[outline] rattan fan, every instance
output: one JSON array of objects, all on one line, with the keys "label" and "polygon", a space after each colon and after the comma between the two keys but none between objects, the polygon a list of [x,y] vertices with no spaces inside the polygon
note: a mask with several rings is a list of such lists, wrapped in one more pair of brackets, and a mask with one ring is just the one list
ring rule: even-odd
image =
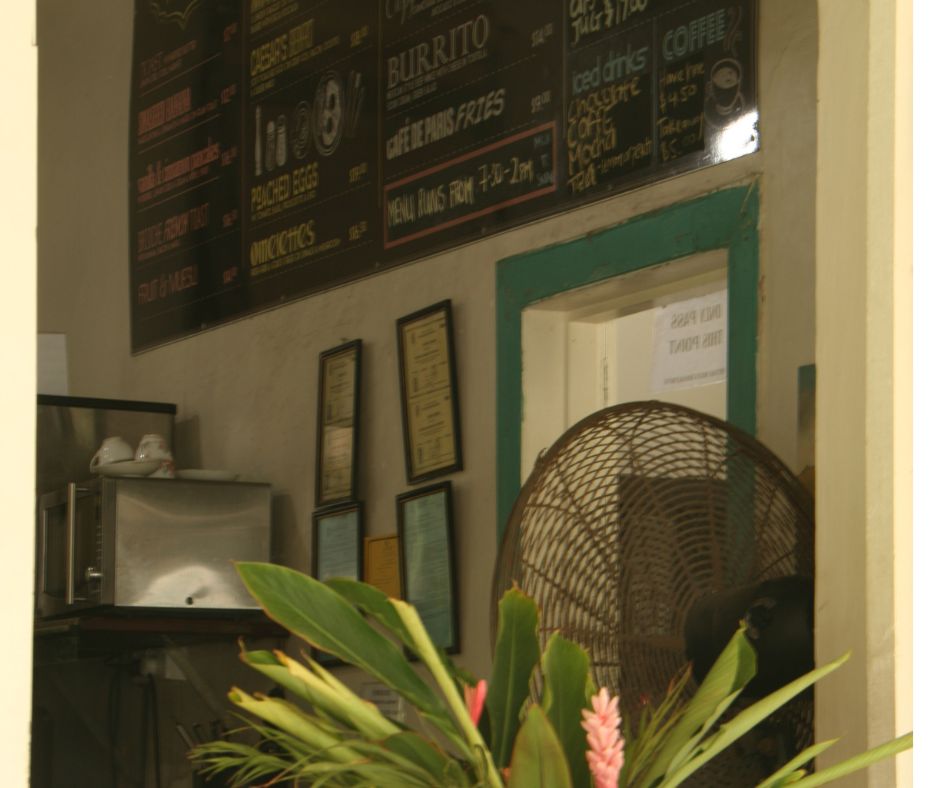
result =
[{"label": "rattan fan", "polygon": [[[641,704],[661,693],[687,662],[683,633],[688,611],[697,600],[773,578],[814,575],[813,505],[808,493],[777,457],[752,437],[726,422],[684,407],[658,402],[633,402],[598,411],[568,430],[540,459],[516,501],[503,538],[493,584],[493,622],[497,600],[514,582],[535,599],[541,610],[542,640],[556,631],[582,644],[592,656],[596,682],[620,694],[623,709],[633,717]],[[771,723],[771,747],[785,750],[810,742],[812,735],[812,700],[801,697],[782,710]],[[754,785],[769,760],[759,753],[752,765],[740,751],[730,754],[697,783],[705,785]]]}]

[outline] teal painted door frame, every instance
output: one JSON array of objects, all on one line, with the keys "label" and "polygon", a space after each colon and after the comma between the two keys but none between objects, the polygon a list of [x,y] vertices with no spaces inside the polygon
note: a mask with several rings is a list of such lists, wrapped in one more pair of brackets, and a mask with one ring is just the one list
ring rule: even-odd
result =
[{"label": "teal painted door frame", "polygon": [[497,350],[497,500],[498,538],[502,534],[520,487],[522,404],[522,353],[521,320],[525,307],[559,293],[697,253],[727,249],[729,332],[727,395],[728,421],[753,435],[756,431],[757,339],[759,262],[759,189],[756,181],[749,186],[729,188],[629,220],[621,225],[576,240],[501,260],[496,266]]}]

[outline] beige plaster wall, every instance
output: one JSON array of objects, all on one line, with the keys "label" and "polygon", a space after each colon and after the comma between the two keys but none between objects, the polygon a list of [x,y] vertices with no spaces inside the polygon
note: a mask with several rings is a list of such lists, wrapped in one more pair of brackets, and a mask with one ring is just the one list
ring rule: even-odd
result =
[{"label": "beige plaster wall", "polygon": [[0,721],[0,760],[3,764],[4,783],[14,788],[25,788],[29,783],[32,628],[32,597],[25,590],[33,587],[33,529],[27,526],[34,516],[35,468],[29,459],[35,451],[36,253],[36,122],[37,54],[34,47],[35,13],[31,3],[7,8],[0,34],[0,79],[7,100],[17,108],[18,122],[0,124],[0,168],[11,187],[0,195],[0,224],[7,261],[5,285],[0,294],[0,355],[8,379],[0,391],[0,424],[4,437],[4,450],[0,456],[0,493],[4,502],[6,526],[0,532],[0,549],[6,561],[0,578],[0,593],[4,601],[4,636],[9,645],[3,659],[5,682],[4,712]]},{"label": "beige plaster wall", "polygon": [[[826,231],[817,237],[818,273],[817,312],[819,316],[817,438],[817,576],[828,580],[816,588],[817,661],[828,660],[851,647],[854,658],[818,691],[817,736],[823,739],[849,734],[823,760],[836,760],[912,729],[912,623],[911,464],[912,460],[911,279],[911,3],[907,0],[835,0],[821,7],[820,34],[817,218]],[[909,753],[845,781],[850,785],[890,786],[912,784]]]},{"label": "beige plaster wall", "polygon": [[796,367],[814,361],[814,300],[816,8],[815,0],[767,0],[760,8],[759,62],[762,150],[752,156],[645,188],[269,311],[134,357],[129,352],[127,165],[127,129],[133,5],[125,0],[39,0],[40,91],[39,330],[68,334],[71,392],[78,395],[171,401],[179,404],[178,449],[180,464],[228,468],[272,483],[277,497],[276,518],[286,561],[307,568],[314,486],[315,388],[318,353],[347,339],[361,338],[364,344],[361,481],[369,535],[394,532],[394,496],[405,489],[393,322],[401,315],[446,297],[453,299],[466,471],[453,475],[463,647],[460,662],[485,675],[489,661],[488,589],[495,557],[495,264],[500,258],[572,238],[728,185],[761,181],[761,282],[758,435],[792,465],[796,460]]}]

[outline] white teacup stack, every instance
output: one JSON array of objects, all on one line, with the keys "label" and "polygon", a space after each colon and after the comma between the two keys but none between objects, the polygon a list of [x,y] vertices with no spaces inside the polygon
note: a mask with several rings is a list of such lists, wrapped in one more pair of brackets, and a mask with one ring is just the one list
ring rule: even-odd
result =
[{"label": "white teacup stack", "polygon": [[93,472],[101,465],[106,465],[118,462],[128,461],[134,459],[134,452],[130,445],[119,436],[112,436],[104,439],[98,450],[92,458],[88,469]]},{"label": "white teacup stack", "polygon": [[165,440],[160,434],[145,434],[141,439],[134,458],[138,461],[146,461],[159,460],[160,464],[156,471],[151,474],[152,477],[165,478],[175,478],[176,474],[174,460]]}]

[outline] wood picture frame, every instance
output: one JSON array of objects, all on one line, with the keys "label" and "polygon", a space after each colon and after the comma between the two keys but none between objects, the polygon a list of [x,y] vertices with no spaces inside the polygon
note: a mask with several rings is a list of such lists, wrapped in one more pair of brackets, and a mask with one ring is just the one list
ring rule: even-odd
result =
[{"label": "wood picture frame", "polygon": [[434,644],[449,653],[458,653],[460,649],[460,625],[453,522],[452,488],[450,480],[397,495],[396,501],[398,536],[403,599],[416,608]]},{"label": "wood picture frame", "polygon": [[399,367],[400,392],[407,479],[412,484],[463,469],[452,310],[451,301],[448,299],[398,319],[396,324]]},{"label": "wood picture frame", "polygon": [[316,504],[318,507],[353,501],[357,498],[361,363],[362,343],[360,338],[325,351],[319,355],[319,369],[317,419]]}]

